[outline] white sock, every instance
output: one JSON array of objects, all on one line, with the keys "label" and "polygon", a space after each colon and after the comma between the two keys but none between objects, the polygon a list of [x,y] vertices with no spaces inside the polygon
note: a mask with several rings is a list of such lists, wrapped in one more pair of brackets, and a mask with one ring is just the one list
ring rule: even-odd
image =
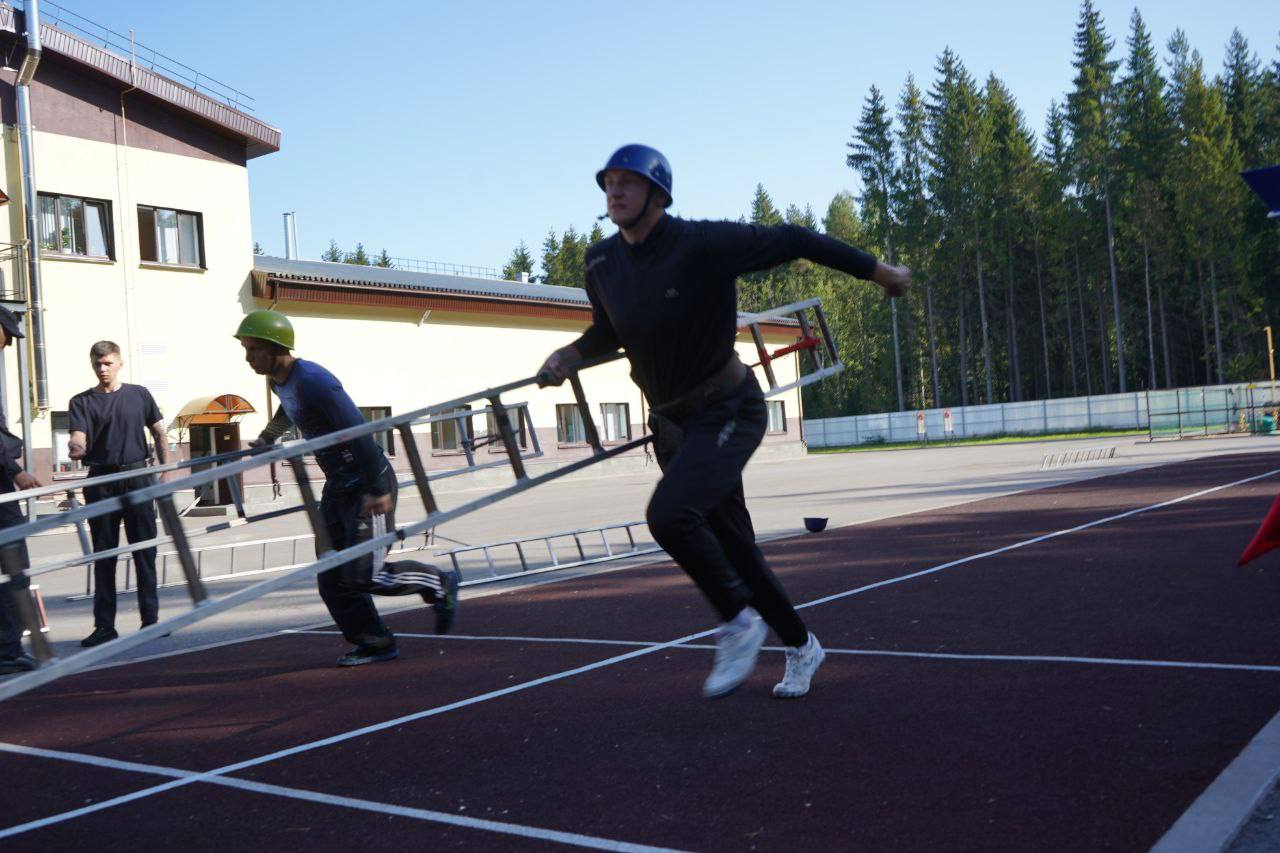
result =
[{"label": "white sock", "polygon": [[749,607],[744,607],[735,617],[726,624],[735,628],[741,629],[749,627],[755,616],[755,611]]}]

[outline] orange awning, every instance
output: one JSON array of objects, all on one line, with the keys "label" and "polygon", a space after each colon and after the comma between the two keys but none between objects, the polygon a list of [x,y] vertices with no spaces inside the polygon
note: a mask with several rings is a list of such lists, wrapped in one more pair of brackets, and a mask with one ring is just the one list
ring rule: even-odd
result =
[{"label": "orange awning", "polygon": [[178,414],[175,421],[181,429],[192,425],[206,425],[232,423],[241,416],[256,411],[243,397],[232,394],[197,398],[187,403]]}]

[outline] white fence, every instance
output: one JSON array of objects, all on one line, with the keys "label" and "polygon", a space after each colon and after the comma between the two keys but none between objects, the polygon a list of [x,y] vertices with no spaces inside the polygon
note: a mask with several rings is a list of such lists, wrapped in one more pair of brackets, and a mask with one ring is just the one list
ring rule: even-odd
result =
[{"label": "white fence", "polygon": [[[1222,422],[1236,424],[1239,409],[1269,404],[1269,382],[1187,388],[1170,391],[1139,392],[923,410],[923,433],[919,421],[920,411],[910,411],[807,420],[803,422],[804,437],[809,447],[834,447],[873,443],[914,442],[1006,434],[1034,434],[1078,432],[1100,429],[1149,429],[1150,415],[1166,410],[1168,395],[1184,412],[1193,413],[1200,409],[1225,412]],[[945,414],[950,413],[951,431],[945,429]],[[1215,421],[1212,416],[1200,419],[1202,423]]]}]

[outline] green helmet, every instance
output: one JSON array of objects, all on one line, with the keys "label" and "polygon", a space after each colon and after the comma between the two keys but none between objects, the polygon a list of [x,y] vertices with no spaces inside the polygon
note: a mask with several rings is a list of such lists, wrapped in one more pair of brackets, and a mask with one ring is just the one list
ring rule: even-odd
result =
[{"label": "green helmet", "polygon": [[244,317],[234,335],[237,339],[247,337],[270,341],[290,350],[294,349],[295,339],[293,327],[287,316],[282,313],[271,310],[255,310]]}]

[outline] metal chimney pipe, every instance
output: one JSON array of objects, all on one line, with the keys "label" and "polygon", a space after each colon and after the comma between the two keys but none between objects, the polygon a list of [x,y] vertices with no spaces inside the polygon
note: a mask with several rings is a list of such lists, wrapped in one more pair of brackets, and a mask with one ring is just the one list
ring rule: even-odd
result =
[{"label": "metal chimney pipe", "polygon": [[285,245],[285,255],[286,259],[297,259],[298,255],[296,233],[295,212],[283,212]]},{"label": "metal chimney pipe", "polygon": [[27,48],[16,82],[16,95],[19,131],[23,199],[27,236],[27,273],[36,394],[36,408],[41,411],[49,409],[48,378],[43,311],[38,199],[35,176],[33,134],[31,116],[29,85],[35,74],[42,55],[38,0],[25,0],[25,18]]}]

